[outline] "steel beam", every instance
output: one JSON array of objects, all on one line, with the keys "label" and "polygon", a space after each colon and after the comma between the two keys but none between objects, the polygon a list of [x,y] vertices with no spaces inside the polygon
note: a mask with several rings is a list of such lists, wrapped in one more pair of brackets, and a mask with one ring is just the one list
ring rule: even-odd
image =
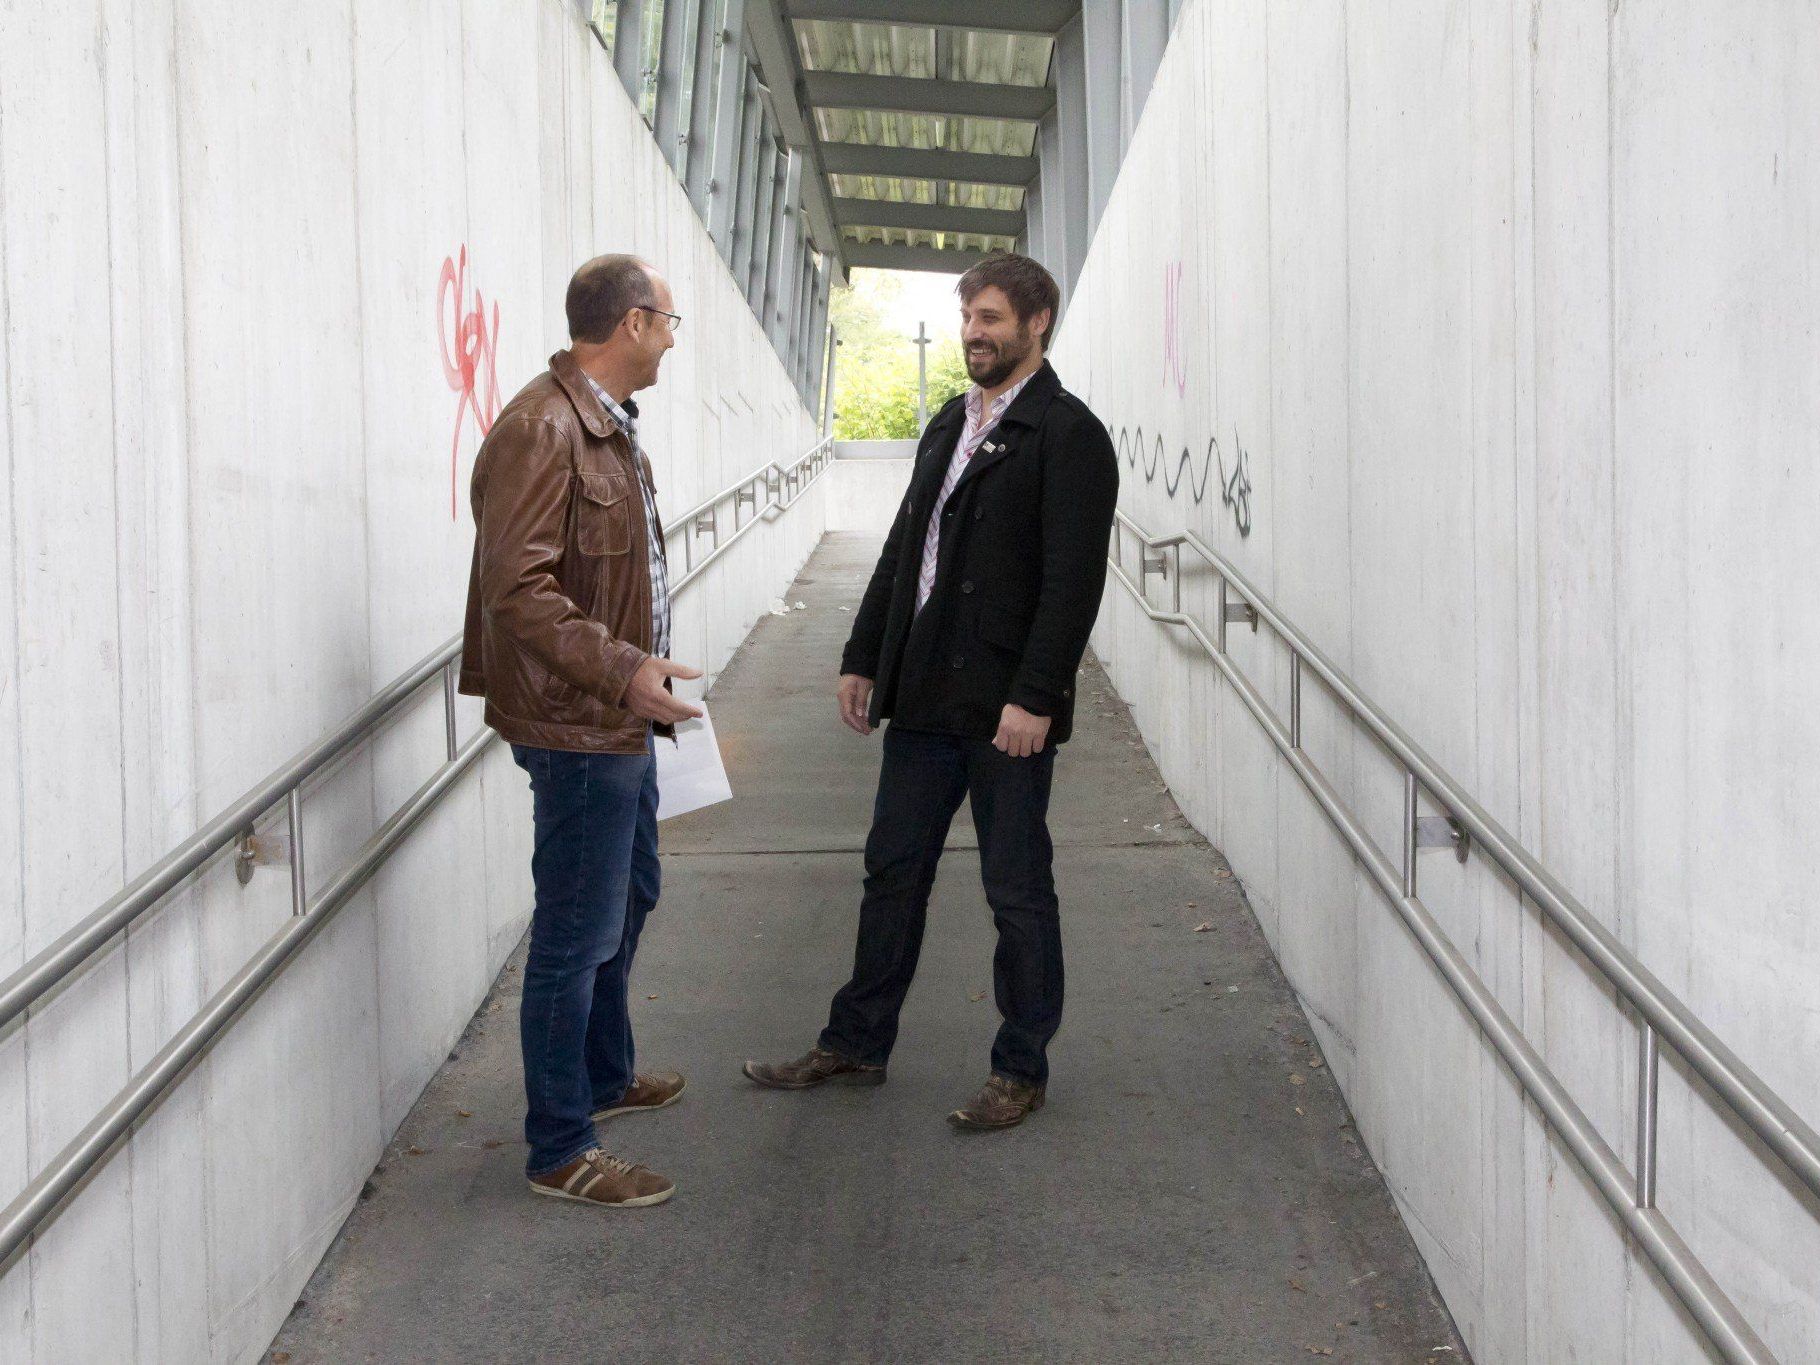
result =
[{"label": "steel beam", "polygon": [[1089,194],[1088,233],[1095,231],[1114,184],[1122,158],[1119,136],[1121,117],[1121,0],[1083,0],[1082,15],[1085,66],[1087,138],[1085,148]]},{"label": "steel beam", "polygon": [[984,258],[984,253],[898,244],[869,243],[863,244],[849,241],[844,248],[850,266],[900,270],[930,271],[944,273],[961,273]]},{"label": "steel beam", "polygon": [[1024,210],[999,210],[861,198],[837,198],[834,202],[837,223],[846,226],[889,227],[912,230],[986,234],[1016,237],[1024,231],[1026,218]]},{"label": "steel beam", "polygon": [[796,306],[796,283],[799,277],[798,264],[804,251],[800,229],[803,168],[807,157],[801,152],[793,149],[788,152],[774,235],[775,247],[768,266],[760,316],[766,330],[775,339],[793,339],[789,326]]},{"label": "steel beam", "polygon": [[1060,282],[1065,303],[1084,263],[1090,231],[1087,167],[1087,123],[1085,61],[1081,19],[1066,26],[1057,37],[1055,58],[1057,117],[1038,128],[1045,185],[1045,203],[1052,227],[1059,224],[1059,232],[1045,232],[1046,248],[1056,257],[1049,266]]},{"label": "steel beam", "polygon": [[744,293],[749,274],[755,237],[754,208],[757,196],[761,146],[765,136],[763,107],[756,79],[748,72],[746,79],[733,228],[730,240],[731,256],[729,261],[735,281]]},{"label": "steel beam", "polygon": [[644,20],[647,0],[619,0],[617,7],[614,40],[613,64],[621,82],[642,118]]},{"label": "steel beam", "polygon": [[833,217],[830,193],[819,158],[820,146],[812,116],[804,106],[798,89],[801,76],[794,31],[778,0],[750,0],[745,6],[744,27],[761,79],[774,94],[775,114],[783,140],[792,149],[807,154],[804,178],[806,230],[821,251],[828,254],[837,281],[845,279],[841,255],[844,245]]},{"label": "steel beam", "polygon": [[715,96],[714,59],[720,45],[722,31],[719,27],[719,0],[688,0],[698,11],[693,58],[695,68],[691,90],[687,132],[684,140],[683,181],[688,197],[705,225],[709,219],[709,198],[707,187],[712,171]]},{"label": "steel beam", "polygon": [[1054,94],[1047,86],[1017,86],[812,70],[802,75],[804,101],[812,106],[918,113],[939,116],[995,118],[1033,122],[1040,120],[1054,105]]},{"label": "steel beam", "polygon": [[821,145],[821,163],[828,174],[862,175],[1024,187],[1036,178],[1040,170],[1037,158],[861,144],[829,142]]},{"label": "steel beam", "polygon": [[758,190],[754,207],[754,227],[757,234],[748,279],[743,282],[748,299],[767,336],[775,343],[777,339],[765,309],[765,301],[773,259],[782,225],[782,208],[781,183],[787,151],[781,149],[771,133],[768,119],[765,138],[761,150]]},{"label": "steel beam", "polygon": [[1014,4],[983,5],[977,0],[892,0],[882,7],[877,0],[788,0],[787,9],[791,18],[860,22],[1015,33],[1054,34],[1080,9],[1080,0],[1019,0]]},{"label": "steel beam", "polygon": [[696,0],[667,0],[664,6],[653,130],[661,154],[680,178],[684,173],[686,154],[685,121],[693,111],[683,105],[682,88],[685,67],[692,61],[690,22],[696,12]]},{"label": "steel beam", "polygon": [[1139,4],[1127,0],[1122,9],[1120,150],[1122,159],[1139,122],[1169,39],[1170,17],[1166,6],[1153,3]]},{"label": "steel beam", "polygon": [[707,204],[705,220],[724,260],[731,261],[730,242],[733,230],[745,105],[746,62],[741,38],[746,0],[727,0],[724,29],[716,36],[721,53],[716,89],[710,175],[703,189]]}]

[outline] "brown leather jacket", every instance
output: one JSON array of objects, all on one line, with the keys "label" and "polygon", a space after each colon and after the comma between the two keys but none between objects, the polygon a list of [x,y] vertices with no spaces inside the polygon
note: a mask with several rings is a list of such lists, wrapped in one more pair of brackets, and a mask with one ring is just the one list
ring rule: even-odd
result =
[{"label": "brown leather jacket", "polygon": [[626,687],[652,648],[652,603],[644,504],[630,443],[612,422],[570,352],[562,351],[500,413],[479,451],[470,490],[476,530],[459,685],[461,692],[486,698],[485,721],[510,743],[573,751],[640,754],[648,744],[648,723],[622,707]]}]

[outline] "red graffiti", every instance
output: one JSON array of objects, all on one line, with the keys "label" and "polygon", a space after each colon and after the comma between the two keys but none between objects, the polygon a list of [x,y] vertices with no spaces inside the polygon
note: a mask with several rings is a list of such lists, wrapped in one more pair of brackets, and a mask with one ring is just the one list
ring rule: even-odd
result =
[{"label": "red graffiti", "polygon": [[1185,395],[1187,376],[1185,360],[1182,352],[1181,329],[1180,289],[1184,268],[1183,264],[1179,261],[1165,264],[1163,322],[1164,332],[1163,339],[1164,383],[1174,383],[1179,397]]},{"label": "red graffiti", "polygon": [[464,311],[468,268],[467,251],[464,243],[457,258],[444,258],[439,279],[437,301],[439,337],[445,378],[458,399],[451,451],[451,518],[456,520],[459,453],[463,428],[470,410],[481,437],[489,433],[500,407],[497,368],[499,325],[499,306],[494,301],[489,322],[486,302],[477,286],[473,291],[471,310]]}]

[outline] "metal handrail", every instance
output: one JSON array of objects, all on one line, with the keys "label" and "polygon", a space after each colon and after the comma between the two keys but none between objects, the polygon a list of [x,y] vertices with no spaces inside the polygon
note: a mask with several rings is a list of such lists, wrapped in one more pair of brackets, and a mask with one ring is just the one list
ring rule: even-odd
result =
[{"label": "metal handrail", "polygon": [[[455,707],[457,666],[463,641],[458,634],[388,685],[339,726],[272,773],[0,985],[0,1028],[68,980],[105,946],[222,850],[247,837],[257,821],[283,801],[290,820],[293,915],[287,923],[37,1175],[0,1214],[0,1274],[10,1267],[18,1253],[116,1149],[120,1139],[168,1093],[195,1062],[363,885],[498,736],[484,726],[464,744],[458,744]],[[442,678],[446,759],[430,779],[364,843],[350,864],[311,899],[304,880],[300,794],[313,778],[384,724],[438,673]],[[720,502],[755,479],[776,474],[777,493],[712,554],[671,587],[676,597],[762,515],[787,509],[827,467],[833,443],[828,438],[787,466],[771,463],[705,505]]]},{"label": "metal handrail", "polygon": [[[1657,1044],[1671,1047],[1810,1189],[1820,1195],[1820,1137],[1435,762],[1221,554],[1192,532],[1153,537],[1121,509],[1113,532],[1109,568],[1151,620],[1187,629],[1219,668],[1391,901],[1400,916],[1613,1209],[1727,1361],[1772,1363],[1775,1358],[1655,1205]],[[1424,788],[1470,840],[1476,842],[1565,933],[1641,1016],[1637,1170],[1633,1176],[1417,896],[1418,796]],[[1302,676],[1310,669],[1404,767],[1402,866],[1392,862],[1301,747]],[[1233,620],[1268,623],[1290,650],[1290,722],[1286,727],[1253,683],[1237,668],[1226,648],[1227,626]],[[1181,603],[1182,547],[1186,546],[1214,570],[1220,584],[1220,612],[1213,635]],[[1147,590],[1153,572],[1172,583],[1171,610],[1153,608]],[[1123,532],[1137,540],[1139,563],[1136,583],[1124,568]],[[1229,602],[1228,587],[1243,601]]]},{"label": "metal handrail", "polygon": [[[823,473],[833,457],[834,439],[831,433],[787,466],[770,461],[670,521],[664,535],[684,535],[685,571],[673,586],[673,592],[688,584],[747,532],[760,518],[786,509]],[[723,540],[720,531],[720,505],[732,499],[733,531]],[[696,538],[703,533],[711,537],[711,550],[698,564],[695,560]],[[742,522],[740,509],[750,502],[751,510]],[[759,505],[761,487],[765,501]]]}]

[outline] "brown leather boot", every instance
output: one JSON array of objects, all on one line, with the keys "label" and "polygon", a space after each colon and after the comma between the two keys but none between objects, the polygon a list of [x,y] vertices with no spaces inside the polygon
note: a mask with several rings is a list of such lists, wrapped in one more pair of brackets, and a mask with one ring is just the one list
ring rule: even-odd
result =
[{"label": "brown leather boot", "polygon": [[779,1063],[762,1063],[749,1060],[743,1066],[744,1074],[758,1084],[777,1089],[804,1089],[828,1083],[856,1086],[877,1086],[886,1081],[886,1068],[881,1065],[862,1064],[815,1045],[801,1058]]},{"label": "brown leather boot", "polygon": [[641,1165],[634,1165],[594,1147],[556,1170],[529,1179],[533,1193],[605,1207],[628,1208],[651,1206],[666,1201],[675,1191],[675,1183]]},{"label": "brown leather boot", "polygon": [[1044,1105],[1046,1087],[1018,1082],[994,1073],[982,1089],[965,1106],[950,1113],[948,1119],[956,1128],[966,1130],[991,1130],[1015,1126]]},{"label": "brown leather boot", "polygon": [[632,1083],[618,1102],[595,1111],[590,1117],[597,1121],[621,1114],[659,1109],[676,1103],[685,1087],[684,1078],[676,1072],[636,1073]]}]

